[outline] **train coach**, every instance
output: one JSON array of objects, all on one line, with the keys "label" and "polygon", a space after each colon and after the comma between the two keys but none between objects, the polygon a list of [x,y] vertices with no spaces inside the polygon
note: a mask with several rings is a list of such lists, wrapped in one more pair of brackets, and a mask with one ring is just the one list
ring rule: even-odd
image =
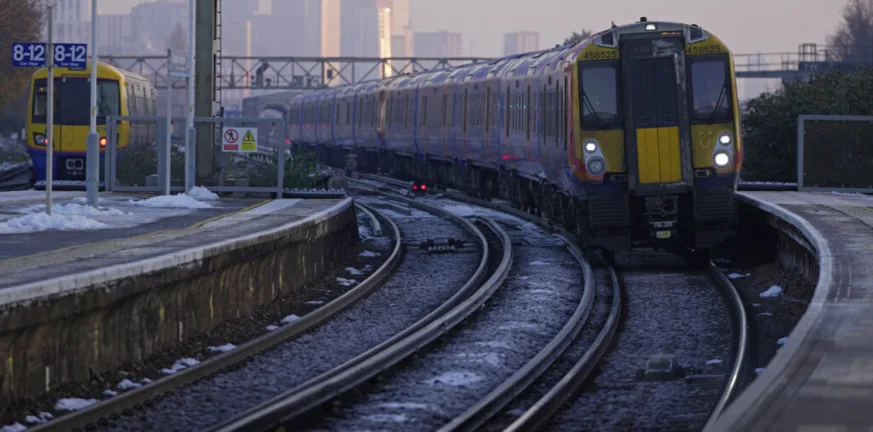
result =
[{"label": "train coach", "polygon": [[577,43],[484,62],[313,92],[292,99],[289,122],[294,145],[314,146],[322,159],[340,165],[352,154],[361,171],[380,171],[440,187],[453,187],[482,198],[503,197],[517,207],[544,217],[577,233],[585,246],[614,253],[642,246],[688,251],[705,256],[709,250],[736,236],[736,204],[733,196],[742,162],[736,81],[731,52],[721,40],[696,24],[641,21],[608,29]]},{"label": "train coach", "polygon": [[[87,142],[90,127],[90,61],[86,70],[72,70],[65,68],[55,68],[54,88],[53,167],[53,178],[71,185],[77,184],[84,190]],[[156,91],[150,81],[135,73],[114,67],[108,63],[98,62],[97,73],[97,130],[99,137],[101,166],[105,163],[104,155],[107,144],[106,127],[107,116],[156,116]],[[48,68],[41,68],[32,74],[26,130],[27,149],[34,163],[37,183],[46,181],[47,153],[47,90]],[[155,142],[157,130],[155,125],[141,122],[120,121],[117,128],[117,147],[123,148],[131,144],[143,144]],[[104,177],[104,170],[100,168],[100,178]]]}]

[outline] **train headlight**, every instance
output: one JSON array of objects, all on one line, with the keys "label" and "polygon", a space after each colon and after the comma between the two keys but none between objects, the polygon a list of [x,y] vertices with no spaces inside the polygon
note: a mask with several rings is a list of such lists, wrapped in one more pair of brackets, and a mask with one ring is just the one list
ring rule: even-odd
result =
[{"label": "train headlight", "polygon": [[47,141],[46,142],[46,138],[45,134],[40,133],[36,133],[35,135],[34,133],[34,141],[36,145],[45,146]]},{"label": "train headlight", "polygon": [[606,173],[606,165],[605,160],[600,157],[594,157],[589,159],[586,165],[587,171],[591,176],[598,177]]},{"label": "train headlight", "polygon": [[589,140],[584,143],[584,147],[585,151],[589,153],[593,153],[597,150],[598,146],[597,147],[597,142],[593,140]]},{"label": "train headlight", "polygon": [[731,144],[733,140],[732,139],[731,135],[727,133],[723,133],[719,135],[718,140],[719,143],[726,146]]},{"label": "train headlight", "polygon": [[716,167],[721,168],[726,168],[729,164],[731,159],[729,154],[725,152],[717,152],[713,157],[713,161]]}]

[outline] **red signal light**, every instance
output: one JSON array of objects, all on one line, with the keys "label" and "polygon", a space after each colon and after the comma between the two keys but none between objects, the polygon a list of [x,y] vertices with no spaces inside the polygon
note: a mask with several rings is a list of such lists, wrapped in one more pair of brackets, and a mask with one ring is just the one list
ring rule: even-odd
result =
[{"label": "red signal light", "polygon": [[426,191],[427,190],[427,186],[425,185],[421,185],[421,189],[422,191]]},{"label": "red signal light", "polygon": [[105,147],[107,142],[107,141],[105,137],[101,137],[99,142],[101,147]]},{"label": "red signal light", "polygon": [[417,185],[413,185],[413,190],[418,190],[418,186]]}]

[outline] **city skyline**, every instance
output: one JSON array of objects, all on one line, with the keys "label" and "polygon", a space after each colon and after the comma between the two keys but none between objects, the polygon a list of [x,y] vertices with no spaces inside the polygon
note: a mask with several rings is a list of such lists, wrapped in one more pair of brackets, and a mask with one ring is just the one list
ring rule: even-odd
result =
[{"label": "city skyline", "polygon": [[[573,32],[584,28],[598,31],[607,28],[613,20],[616,24],[635,22],[643,15],[652,20],[680,21],[699,24],[724,40],[735,53],[780,52],[795,52],[800,43],[824,43],[840,22],[845,1],[823,2],[808,0],[771,0],[765,3],[752,0],[737,0],[733,2],[701,5],[687,0],[666,0],[659,2],[656,9],[643,0],[617,0],[608,8],[592,8],[580,3],[568,3],[561,0],[543,0],[536,2],[517,0],[501,0],[502,9],[495,9],[493,2],[462,0],[410,0],[408,8],[413,30],[423,32],[447,31],[462,34],[465,55],[469,55],[470,43],[474,45],[474,56],[500,56],[503,50],[504,34],[524,29],[539,32],[541,48],[560,43]],[[98,9],[103,13],[128,13],[134,5],[146,2],[141,0],[99,0]],[[259,0],[261,12],[269,12],[269,0]],[[459,14],[459,9],[469,12]]]}]

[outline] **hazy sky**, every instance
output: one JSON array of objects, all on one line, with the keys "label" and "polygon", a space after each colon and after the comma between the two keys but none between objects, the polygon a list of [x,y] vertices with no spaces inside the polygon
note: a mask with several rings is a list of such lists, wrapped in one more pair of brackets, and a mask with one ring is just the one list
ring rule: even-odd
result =
[{"label": "hazy sky", "polygon": [[[503,33],[523,29],[539,31],[543,48],[558,43],[575,30],[586,28],[597,30],[607,28],[612,20],[620,24],[637,21],[640,16],[646,16],[651,20],[663,20],[695,23],[715,33],[729,45],[734,53],[775,52],[796,52],[798,44],[808,42],[823,44],[840,20],[840,12],[846,0],[732,0],[728,1],[700,0],[611,0],[603,1],[581,0],[410,0],[413,28],[422,31],[445,30],[460,32],[463,36],[465,54],[469,54],[470,42],[474,44],[473,55],[492,56],[502,54]],[[100,10],[106,13],[124,13],[141,0],[98,0]]]}]

